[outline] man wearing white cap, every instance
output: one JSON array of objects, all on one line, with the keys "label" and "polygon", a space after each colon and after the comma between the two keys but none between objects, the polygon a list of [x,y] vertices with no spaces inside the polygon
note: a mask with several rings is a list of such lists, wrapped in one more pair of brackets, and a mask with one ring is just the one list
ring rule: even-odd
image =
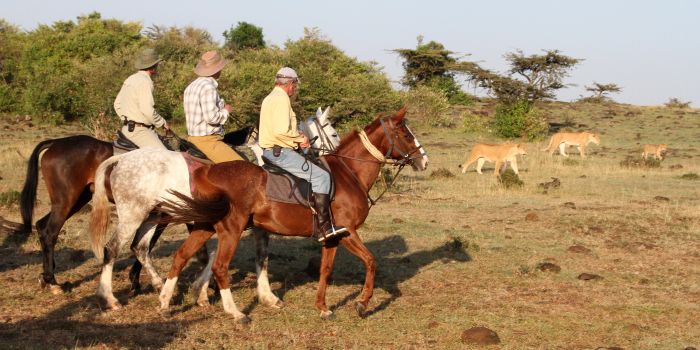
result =
[{"label": "man wearing white cap", "polygon": [[283,67],[276,74],[275,86],[272,92],[263,100],[260,113],[259,138],[259,144],[263,149],[263,156],[276,165],[286,170],[296,176],[309,181],[312,186],[314,207],[318,224],[318,231],[314,233],[314,237],[320,242],[347,230],[343,227],[333,227],[330,216],[330,175],[323,169],[310,162],[306,162],[304,157],[294,151],[296,147],[306,148],[310,147],[308,137],[298,132],[296,115],[292,109],[290,97],[294,95],[298,88],[299,80],[297,74],[292,68]]},{"label": "man wearing white cap", "polygon": [[230,146],[223,142],[224,130],[223,126],[227,120],[232,109],[231,105],[227,104],[219,95],[217,90],[219,77],[223,68],[227,63],[217,51],[208,51],[203,54],[193,71],[199,77],[189,84],[184,93],[184,108],[187,125],[188,140],[200,149],[209,159],[215,163],[238,160],[243,160]]},{"label": "man wearing white cap", "polygon": [[139,53],[134,66],[140,71],[128,77],[124,82],[114,102],[114,108],[124,125],[121,130],[125,137],[134,143],[140,148],[148,147],[162,149],[166,149],[153,129],[157,127],[169,128],[167,123],[154,108],[153,92],[154,88],[151,76],[156,75],[158,65],[161,59],[154,49],[146,48]]}]

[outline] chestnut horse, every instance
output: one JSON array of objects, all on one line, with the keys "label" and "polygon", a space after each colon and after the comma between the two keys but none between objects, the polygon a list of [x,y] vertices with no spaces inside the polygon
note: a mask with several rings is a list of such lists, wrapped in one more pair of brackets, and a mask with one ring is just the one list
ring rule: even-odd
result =
[{"label": "chestnut horse", "polygon": [[[243,231],[250,222],[257,228],[285,236],[310,236],[312,232],[312,210],[300,205],[267,201],[266,188],[267,175],[261,168],[245,162],[227,162],[200,169],[194,173],[193,179],[198,190],[191,199],[188,194],[174,193],[179,199],[175,201],[164,201],[159,210],[168,215],[173,222],[213,223],[218,239],[218,247],[212,270],[219,288],[224,311],[232,315],[237,322],[246,323],[251,320],[237,309],[229,288],[228,266]],[[321,312],[321,318],[331,318],[333,314],[326,304],[326,290],[329,277],[332,271],[337,245],[341,244],[362,261],[366,269],[365,282],[361,295],[356,304],[356,310],[361,317],[366,310],[374,289],[375,260],[358,235],[357,229],[364,223],[369,211],[369,191],[379,174],[382,165],[389,163],[401,166],[410,165],[416,170],[425,170],[428,162],[427,156],[413,134],[406,125],[405,108],[391,116],[377,119],[359,132],[355,130],[343,139],[336,152],[324,156],[330,168],[336,188],[332,211],[336,223],[348,229],[348,235],[330,240],[323,245],[322,252],[319,285],[315,305]],[[191,257],[215,232],[200,230],[192,233],[175,254],[173,264],[160,296],[161,310],[167,312],[179,274]]]}]

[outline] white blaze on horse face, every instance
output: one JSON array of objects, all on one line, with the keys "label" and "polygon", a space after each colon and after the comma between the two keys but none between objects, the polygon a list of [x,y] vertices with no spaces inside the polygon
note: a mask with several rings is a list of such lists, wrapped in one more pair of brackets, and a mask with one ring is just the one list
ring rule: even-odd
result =
[{"label": "white blaze on horse face", "polygon": [[427,153],[417,139],[414,133],[413,133],[407,125],[406,128],[413,137],[415,146],[417,147],[421,155],[422,156],[420,160],[419,165],[415,165],[416,163],[414,160],[414,168],[417,168],[417,170],[423,170],[427,169],[427,168],[429,161],[427,154]]}]

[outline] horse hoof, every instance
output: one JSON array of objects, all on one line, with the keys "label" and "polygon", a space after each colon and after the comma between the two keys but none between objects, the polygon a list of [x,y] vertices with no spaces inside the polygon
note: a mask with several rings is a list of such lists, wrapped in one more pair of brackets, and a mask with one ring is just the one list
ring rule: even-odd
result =
[{"label": "horse hoof", "polygon": [[355,309],[359,317],[363,317],[366,310],[366,308],[362,303],[358,302],[355,305]]},{"label": "horse hoof", "polygon": [[173,314],[171,309],[169,308],[165,308],[167,309],[160,309],[159,312],[161,316],[161,317],[166,318],[171,318]]},{"label": "horse hoof", "polygon": [[206,307],[210,306],[208,299],[201,299],[196,301],[196,305],[200,307]]},{"label": "horse hoof", "polygon": [[252,320],[251,319],[249,316],[245,315],[235,319],[235,322],[240,325],[246,325],[250,324]]},{"label": "horse hoof", "polygon": [[331,311],[322,311],[321,314],[321,318],[324,320],[331,321],[336,319],[336,315]]},{"label": "horse hoof", "polygon": [[141,295],[141,289],[139,288],[133,288],[129,291],[128,295],[130,298],[138,296],[140,293]]},{"label": "horse hoof", "polygon": [[278,300],[277,301],[272,307],[276,309],[282,309],[285,305],[284,301]]}]

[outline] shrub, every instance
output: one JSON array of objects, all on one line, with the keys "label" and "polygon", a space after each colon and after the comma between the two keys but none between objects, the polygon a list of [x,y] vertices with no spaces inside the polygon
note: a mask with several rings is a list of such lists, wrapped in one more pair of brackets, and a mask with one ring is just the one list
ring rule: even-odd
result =
[{"label": "shrub", "polygon": [[439,169],[433,171],[430,175],[431,180],[432,179],[439,179],[452,178],[456,176],[449,170],[445,168],[437,168]]},{"label": "shrub", "polygon": [[542,138],[546,133],[548,129],[548,124],[539,114],[536,110],[531,108],[531,104],[526,101],[521,101],[510,104],[499,104],[496,109],[496,113],[494,121],[494,130],[501,136],[507,138],[512,138],[523,137],[531,141]]},{"label": "shrub", "polygon": [[682,174],[684,175],[680,176],[680,179],[689,180],[698,180],[700,179],[700,175],[696,174],[698,173],[691,172],[690,173]]},{"label": "shrub", "polygon": [[511,169],[506,169],[498,178],[499,183],[506,189],[511,188],[520,188],[524,186],[524,183],[515,172]]},{"label": "shrub", "polygon": [[620,166],[626,168],[640,168],[644,169],[653,168],[661,168],[661,161],[653,158],[646,158],[648,159],[634,157],[632,156],[627,156],[624,160],[620,162]]},{"label": "shrub", "polygon": [[405,102],[409,107],[408,115],[412,116],[431,126],[440,127],[448,127],[453,126],[455,122],[450,115],[450,105],[447,97],[443,92],[436,90],[424,85],[421,85],[405,93]]},{"label": "shrub", "polygon": [[9,190],[4,192],[0,193],[0,206],[7,207],[9,207],[15,204],[18,204],[20,199],[20,192],[19,192],[15,190]]},{"label": "shrub", "polygon": [[489,124],[489,120],[485,117],[465,111],[462,116],[462,128],[464,132],[468,132],[483,133],[490,132]]},{"label": "shrub", "polygon": [[677,98],[670,98],[668,102],[665,103],[665,106],[669,108],[685,109],[689,107],[691,103],[690,101],[686,102],[684,102]]}]

